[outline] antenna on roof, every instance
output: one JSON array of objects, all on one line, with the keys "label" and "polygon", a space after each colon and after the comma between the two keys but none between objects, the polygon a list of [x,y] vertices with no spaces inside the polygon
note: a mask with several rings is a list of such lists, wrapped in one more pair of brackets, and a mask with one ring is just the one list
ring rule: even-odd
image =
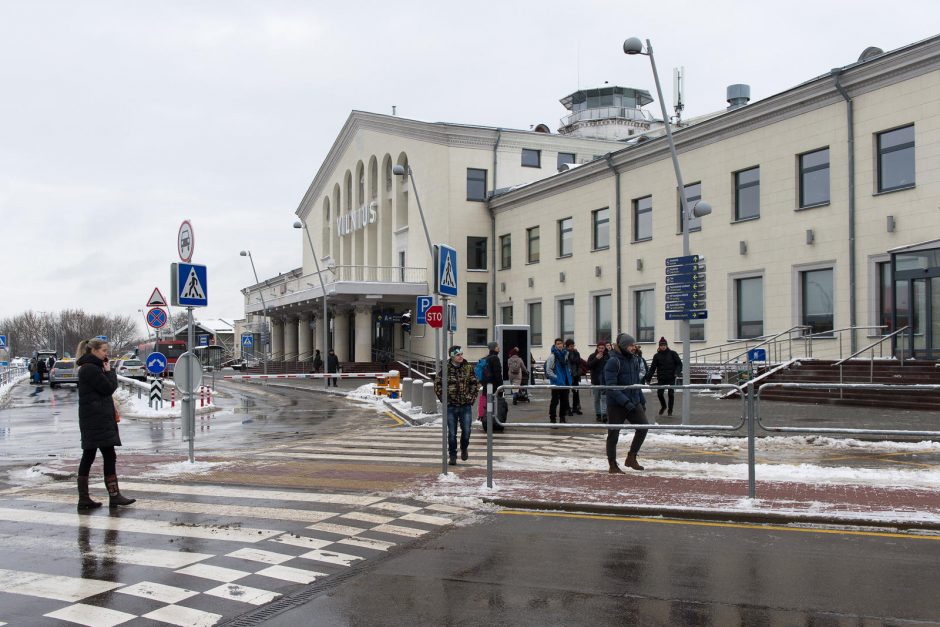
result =
[{"label": "antenna on roof", "polygon": [[673,89],[674,101],[673,105],[675,113],[675,126],[681,126],[681,113],[684,108],[684,67],[681,66],[673,69]]}]

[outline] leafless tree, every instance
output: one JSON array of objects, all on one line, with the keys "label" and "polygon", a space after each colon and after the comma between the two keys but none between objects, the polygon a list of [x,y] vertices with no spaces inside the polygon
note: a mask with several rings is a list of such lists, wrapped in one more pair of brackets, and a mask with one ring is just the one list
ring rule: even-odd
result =
[{"label": "leafless tree", "polygon": [[73,355],[80,340],[102,335],[108,337],[114,353],[123,352],[134,345],[139,339],[139,333],[135,320],[129,315],[99,314],[90,314],[78,309],[58,312],[37,312],[30,310],[12,317],[0,320],[0,333],[7,334],[12,356],[28,356],[37,350],[48,349],[56,350],[59,355]]}]

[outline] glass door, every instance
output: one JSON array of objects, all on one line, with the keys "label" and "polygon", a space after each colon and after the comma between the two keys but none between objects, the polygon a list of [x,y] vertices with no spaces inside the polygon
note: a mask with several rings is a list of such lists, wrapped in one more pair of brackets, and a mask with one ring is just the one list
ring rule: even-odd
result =
[{"label": "glass door", "polygon": [[913,331],[913,351],[915,357],[930,359],[940,358],[940,276],[911,280],[911,323]]}]

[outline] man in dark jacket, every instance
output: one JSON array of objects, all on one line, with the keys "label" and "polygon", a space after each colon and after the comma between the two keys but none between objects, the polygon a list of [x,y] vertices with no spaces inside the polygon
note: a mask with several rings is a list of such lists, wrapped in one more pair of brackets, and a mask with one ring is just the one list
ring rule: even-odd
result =
[{"label": "man in dark jacket", "polygon": [[323,365],[323,361],[321,352],[318,348],[315,352],[315,355],[313,359],[313,372],[316,373],[321,372]]},{"label": "man in dark jacket", "polygon": [[[634,338],[628,334],[621,332],[604,368],[605,386],[625,386],[641,384],[639,361],[635,354],[636,346]],[[645,414],[645,398],[641,389],[609,389],[606,394],[609,424],[622,424],[626,422],[633,424],[649,424]],[[637,455],[647,434],[647,429],[636,429],[625,464],[632,469],[639,470],[645,469],[637,461]],[[616,451],[620,429],[609,429],[606,448],[609,465],[609,473],[618,474],[623,473],[616,460]]]},{"label": "man in dark jacket", "polygon": [[[327,358],[327,373],[339,373],[340,369],[339,361],[334,349],[330,349]],[[328,387],[331,385],[338,388],[338,377],[332,377],[328,379]]]},{"label": "man in dark jacket", "polygon": [[[668,386],[675,385],[677,377],[681,376],[683,364],[678,354],[669,348],[665,338],[661,337],[658,344],[657,352],[653,358],[649,370],[646,375],[645,382],[649,385],[655,373],[657,377],[657,384],[661,386]],[[668,389],[668,407],[665,396],[665,390],[659,388],[657,395],[661,405],[659,416],[668,410],[668,415],[672,417],[674,404],[675,389]]]},{"label": "man in dark jacket", "polygon": [[[608,359],[607,342],[601,338],[596,345],[596,351],[591,354],[587,360],[587,366],[590,373],[591,384],[595,386],[600,386],[604,385],[603,369]],[[597,422],[607,422],[607,413],[606,394],[604,390],[594,390],[593,392],[596,417]]]},{"label": "man in dark jacket", "polygon": [[[500,348],[497,342],[492,341],[487,344],[489,352],[485,359],[483,371],[482,389],[479,400],[478,415],[483,423],[484,428],[486,428],[486,403],[487,385],[492,384],[494,391],[503,384],[502,364],[500,356]],[[501,396],[496,401],[497,412],[506,401],[500,402]],[[494,423],[494,430],[500,432],[505,429],[497,423]],[[504,414],[500,414],[500,421],[504,420]]]},{"label": "man in dark jacket", "polygon": [[[457,427],[459,422],[461,433],[460,443],[461,459],[465,461],[468,459],[468,449],[472,425],[471,409],[478,392],[479,384],[474,372],[474,368],[463,358],[463,349],[459,346],[452,346],[448,351],[450,358],[444,366],[447,370],[447,405],[445,409],[448,428],[448,443],[449,465],[456,465],[457,445]],[[443,371],[439,371],[434,381],[434,389],[438,399],[442,401],[443,383]]]},{"label": "man in dark jacket", "polygon": [[[565,349],[567,353],[572,385],[580,385],[581,381],[581,371],[582,359],[573,339],[570,338],[565,341]],[[578,390],[572,390],[572,400],[569,415],[582,415],[581,407],[580,394]]]}]

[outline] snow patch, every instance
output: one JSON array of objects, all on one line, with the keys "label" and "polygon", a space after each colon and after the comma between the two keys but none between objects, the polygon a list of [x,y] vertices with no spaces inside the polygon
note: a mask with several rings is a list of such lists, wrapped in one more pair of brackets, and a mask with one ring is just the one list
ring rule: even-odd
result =
[{"label": "snow patch", "polygon": [[62,470],[38,464],[24,469],[16,469],[8,471],[8,479],[11,484],[18,486],[37,486],[46,484],[55,481],[57,476],[61,478],[64,475]]},{"label": "snow patch", "polygon": [[236,462],[214,462],[198,461],[191,463],[186,461],[152,465],[153,470],[147,471],[136,476],[143,479],[159,478],[172,478],[183,475],[206,474],[214,470],[234,464]]},{"label": "snow patch", "polygon": [[[182,404],[178,398],[176,404],[173,408],[168,398],[164,398],[163,407],[159,409],[150,407],[148,397],[145,393],[138,399],[136,392],[134,392],[121,388],[114,393],[113,398],[118,404],[122,417],[134,418],[163,419],[175,419],[181,416]],[[222,409],[213,403],[207,403],[201,408],[197,402],[196,411],[197,415],[213,412]]]},{"label": "snow patch", "polygon": [[14,387],[16,385],[21,382],[29,380],[29,372],[12,377],[10,381],[0,386],[0,408],[8,401]]}]

